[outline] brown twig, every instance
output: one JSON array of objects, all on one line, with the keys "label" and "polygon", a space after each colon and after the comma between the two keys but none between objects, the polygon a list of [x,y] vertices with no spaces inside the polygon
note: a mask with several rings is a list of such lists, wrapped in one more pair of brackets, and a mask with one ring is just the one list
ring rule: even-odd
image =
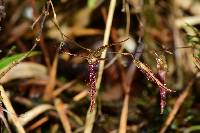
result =
[{"label": "brown twig", "polygon": [[[104,45],[108,44],[110,33],[113,17],[115,9],[116,1],[117,0],[111,0],[109,9],[108,18],[106,24],[106,29],[105,29],[103,45]],[[94,108],[93,112],[88,111],[86,118],[85,127],[84,133],[91,133],[92,131],[95,118],[96,112],[96,108]],[[102,81],[102,76],[104,68],[104,63],[105,63],[103,59],[101,62],[100,60],[100,63],[99,68],[97,81],[96,86],[97,93],[98,95],[98,91],[100,87],[101,79]],[[101,58],[105,58],[106,56],[106,49],[102,52]]]},{"label": "brown twig", "polygon": [[7,114],[12,114],[10,116],[12,121],[16,127],[18,133],[25,133],[25,131],[16,114],[14,109],[13,108],[11,103],[3,87],[3,86],[0,85],[0,91],[2,99],[3,102],[6,108],[9,113]]},{"label": "brown twig", "polygon": [[52,105],[48,104],[40,104],[42,105],[37,105],[37,106],[28,111],[23,114],[21,114],[19,118],[21,125],[25,125],[29,122],[35,118],[39,115],[43,113],[48,111],[49,110],[54,110],[54,107]]},{"label": "brown twig", "polygon": [[127,125],[128,111],[129,96],[129,94],[125,94],[125,97],[124,98],[122,110],[120,118],[119,131],[119,133],[126,133]]},{"label": "brown twig", "polygon": [[[129,95],[131,87],[131,83],[133,79],[136,68],[136,66],[132,63],[127,72],[125,74],[121,69],[122,74],[121,72],[122,76],[122,83],[123,87],[122,85],[125,94],[124,98],[123,105],[120,118],[119,131],[119,133],[126,133],[127,127],[128,110],[129,96]],[[142,55],[140,53],[137,58],[138,58]],[[143,47],[140,47],[138,48],[143,49]]]},{"label": "brown twig", "polygon": [[[0,112],[0,118],[3,122],[5,126],[9,133],[12,133],[8,123],[5,116],[4,115],[3,110],[6,110],[1,107]],[[2,106],[2,105],[1,104],[1,106]]]},{"label": "brown twig", "polygon": [[46,87],[45,90],[43,97],[43,99],[48,101],[49,100],[53,97],[53,93],[56,83],[57,68],[58,60],[58,52],[57,52],[54,59],[53,64],[51,68],[49,79],[49,82]]},{"label": "brown twig", "polygon": [[33,124],[28,128],[27,127],[27,132],[29,132],[37,128],[48,121],[49,120],[48,116],[46,116],[42,118]]},{"label": "brown twig", "polygon": [[73,100],[76,101],[80,101],[80,100],[88,95],[88,90],[86,89],[82,91],[73,97]]},{"label": "brown twig", "polygon": [[55,99],[54,104],[55,102],[55,106],[61,120],[63,127],[65,131],[65,133],[71,133],[71,128],[67,115],[66,117],[66,112],[64,110],[64,106],[62,105],[64,105],[60,99]]},{"label": "brown twig", "polygon": [[125,94],[124,98],[123,105],[120,118],[119,131],[119,133],[126,133],[127,126],[128,110],[129,106],[128,108],[129,100],[129,94],[131,87],[131,81],[132,81],[135,70],[136,70],[134,65],[132,64],[130,67],[131,70],[132,68],[132,71],[128,71],[126,74],[121,68],[122,82],[122,86]]},{"label": "brown twig", "polygon": [[74,81],[69,82],[62,86],[58,88],[53,92],[53,96],[56,97],[60,94],[65,90],[69,88],[77,82],[77,80],[72,80]]}]

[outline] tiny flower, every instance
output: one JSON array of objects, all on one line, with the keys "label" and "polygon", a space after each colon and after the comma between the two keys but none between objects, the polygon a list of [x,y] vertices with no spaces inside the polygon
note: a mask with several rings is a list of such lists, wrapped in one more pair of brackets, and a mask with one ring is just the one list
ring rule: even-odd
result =
[{"label": "tiny flower", "polygon": [[88,67],[89,77],[88,82],[89,90],[88,92],[90,96],[90,112],[92,112],[95,106],[96,94],[96,72],[97,74],[96,68],[99,62],[100,61],[95,61],[97,62],[89,63]]}]

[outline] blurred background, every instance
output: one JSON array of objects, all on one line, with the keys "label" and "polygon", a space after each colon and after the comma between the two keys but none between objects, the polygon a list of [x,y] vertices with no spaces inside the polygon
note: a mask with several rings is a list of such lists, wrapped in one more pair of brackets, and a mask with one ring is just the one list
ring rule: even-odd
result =
[{"label": "blurred background", "polygon": [[[115,133],[119,132],[136,133],[153,133],[157,132],[164,133],[185,132],[183,133],[196,132],[200,132],[200,117],[199,113],[200,105],[199,75],[200,63],[199,43],[200,34],[199,30],[200,18],[200,0],[117,0],[116,3],[110,34],[109,43],[114,45],[108,47],[102,79],[96,100],[97,108],[94,123],[90,124],[93,133]],[[26,132],[32,132],[41,133],[46,132],[57,133],[68,132],[79,133],[86,131],[88,118],[86,118],[90,103],[88,80],[89,74],[87,56],[95,52],[101,55],[96,49],[102,47],[105,29],[108,17],[109,8],[111,0],[52,0],[53,7],[51,4],[48,10],[48,0],[0,0],[0,72],[3,72],[6,67],[23,56],[30,50],[37,39],[38,34],[40,39],[32,54],[21,63],[15,66],[0,79],[0,81],[7,94],[21,124]],[[149,77],[148,73],[152,74],[164,85],[176,92],[168,93],[163,99],[160,95],[161,87]],[[133,58],[122,53],[129,53],[142,62],[148,67],[147,72],[141,68],[137,68],[133,62]],[[9,119],[9,113],[1,112],[1,118],[6,118],[8,122],[9,127],[12,132],[20,132],[15,128],[16,124]],[[4,122],[1,122],[1,129],[4,133],[9,131],[8,127],[5,127]],[[162,114],[161,113],[160,102],[167,102]],[[63,38],[60,32],[66,35]],[[57,20],[55,26],[55,13]],[[3,104],[2,107],[9,111]],[[98,71],[98,65],[95,70]]]}]

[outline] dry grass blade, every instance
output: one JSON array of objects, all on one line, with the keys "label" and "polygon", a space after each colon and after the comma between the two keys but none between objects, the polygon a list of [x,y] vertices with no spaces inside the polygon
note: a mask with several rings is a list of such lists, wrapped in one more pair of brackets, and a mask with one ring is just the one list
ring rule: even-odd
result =
[{"label": "dry grass blade", "polygon": [[178,98],[174,104],[172,111],[171,111],[166,120],[163,126],[159,132],[160,133],[165,133],[167,129],[175,117],[175,116],[183,103],[189,94],[190,91],[194,82],[194,79],[192,79],[188,84],[183,92]]},{"label": "dry grass blade", "polygon": [[[108,18],[106,23],[106,27],[104,35],[104,39],[103,43],[104,45],[108,44],[110,33],[113,17],[115,9],[116,1],[117,0],[111,0],[109,9]],[[93,112],[88,111],[86,118],[85,127],[84,133],[91,133],[92,131],[95,118],[96,112],[96,108],[94,108]],[[97,81],[96,86],[97,92],[98,94],[98,89],[99,91],[101,81],[104,68],[104,61],[102,61],[104,60],[100,61],[100,65],[99,68]],[[101,58],[105,58],[106,54],[106,50],[102,53]]]},{"label": "dry grass blade", "polygon": [[11,103],[7,95],[6,94],[6,93],[2,85],[0,85],[0,90],[3,104],[4,104],[8,112],[11,112],[8,114],[12,114],[10,116],[13,123],[16,127],[18,133],[25,133],[25,131],[21,123],[20,122],[20,121],[16,114],[14,109],[13,108]]},{"label": "dry grass blade", "polygon": [[50,119],[46,116],[47,117],[44,117],[39,120],[32,125],[27,129],[27,132],[29,132],[35,129],[43,124],[49,120]]},{"label": "dry grass blade", "polygon": [[5,126],[9,133],[11,133],[11,130],[7,121],[3,113],[3,109],[1,109],[0,116],[0,118],[3,122]]},{"label": "dry grass blade", "polygon": [[[131,64],[131,65],[126,73],[127,74],[123,74],[123,70],[122,72],[121,76],[122,75],[123,82],[122,80],[123,84],[123,88],[125,93],[125,98],[127,97],[126,95],[129,95],[131,87],[131,84],[133,79],[134,73],[136,69],[136,68],[134,64]],[[138,53],[134,58],[134,55],[130,53],[122,53],[122,55],[130,56],[133,60],[135,59],[139,59],[142,54],[142,52]],[[124,127],[128,124],[124,122],[121,122],[123,119],[123,115],[126,114],[128,115],[125,109],[123,109],[121,115],[121,116],[120,124],[124,124],[119,126]],[[143,45],[145,44],[141,43],[141,45],[137,48],[139,51],[143,51],[144,47]],[[125,105],[128,104],[129,98],[128,96],[128,100],[123,99],[128,103],[122,105],[125,106],[127,109],[128,111],[128,106]],[[121,130],[122,132],[126,132],[126,129],[118,129]]]},{"label": "dry grass blade", "polygon": [[53,92],[53,96],[56,97],[60,94],[65,90],[69,88],[77,82],[77,80],[74,80],[72,81],[68,83],[67,83],[59,88],[58,88]]},{"label": "dry grass blade", "polygon": [[35,118],[39,115],[47,111],[48,110],[52,110],[55,108],[51,105],[47,104],[43,104],[39,105],[28,111],[21,115],[20,114],[19,120],[21,124],[21,125],[25,125],[29,122]]},{"label": "dry grass blade", "polygon": [[128,94],[126,95],[125,96],[123,103],[122,114],[121,115],[120,122],[119,133],[126,133],[127,124],[128,112],[128,107],[129,99],[129,95]]},{"label": "dry grass blade", "polygon": [[[130,84],[131,84],[134,72],[132,65],[129,67],[132,67],[129,73],[129,71],[125,74],[128,76],[122,75],[122,77],[123,81],[121,82],[124,82],[123,88],[125,91],[125,95],[123,103],[123,105],[120,118],[119,133],[126,133],[127,127],[127,122],[129,105],[129,100]],[[128,3],[126,1],[122,1],[124,2],[124,6],[126,13],[126,21],[127,19],[126,26],[126,36],[128,36],[130,28],[130,11]],[[123,50],[123,47],[121,47],[120,52],[124,51]],[[126,80],[125,77],[128,77]],[[116,56],[117,58],[117,55]]]},{"label": "dry grass blade", "polygon": [[76,101],[80,101],[80,100],[88,95],[88,90],[84,90],[82,91],[73,97],[73,100]]},{"label": "dry grass blade", "polygon": [[183,27],[187,24],[191,25],[195,25],[200,23],[200,16],[191,16],[189,17],[185,17],[176,19],[175,22],[175,23],[178,28],[182,28]]},{"label": "dry grass blade", "polygon": [[71,132],[71,127],[67,116],[66,115],[66,111],[64,109],[64,105],[60,99],[55,99],[55,101],[54,101],[56,109],[61,120],[63,127],[65,131],[65,133],[71,133],[72,131]]},{"label": "dry grass blade", "polygon": [[50,128],[51,133],[57,133],[59,130],[59,124],[56,124],[52,125],[51,130]]},{"label": "dry grass blade", "polygon": [[44,100],[48,100],[47,101],[51,99],[53,96],[53,91],[55,87],[56,83],[56,77],[57,71],[58,57],[58,53],[56,53],[53,63],[53,65],[50,72],[49,82],[46,87],[45,90],[44,97],[43,95]]},{"label": "dry grass blade", "polygon": [[23,62],[19,64],[9,71],[5,76],[0,79],[0,82],[1,84],[6,83],[12,80],[16,79],[33,78],[43,78],[47,77],[47,71],[46,67],[40,64],[28,62]]},{"label": "dry grass blade", "polygon": [[131,89],[131,85],[134,75],[136,68],[133,63],[132,65],[131,63],[131,65],[126,73],[123,72],[123,68],[121,73],[122,77],[122,86],[125,94],[124,98],[123,105],[120,118],[119,133],[126,133],[127,129],[127,120],[128,116],[129,104],[129,96],[130,98],[129,94]]}]

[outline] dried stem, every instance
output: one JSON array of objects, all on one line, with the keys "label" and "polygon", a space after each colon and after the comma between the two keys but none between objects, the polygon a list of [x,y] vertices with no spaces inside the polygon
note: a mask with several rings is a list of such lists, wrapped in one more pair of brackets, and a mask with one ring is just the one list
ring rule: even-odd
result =
[{"label": "dried stem", "polygon": [[65,133],[71,133],[72,131],[71,132],[71,127],[67,116],[66,115],[65,111],[64,110],[64,105],[60,99],[55,99],[54,103],[57,111],[62,123],[63,127],[65,131]]},{"label": "dried stem", "polygon": [[[112,23],[114,13],[116,2],[116,0],[111,0],[109,9],[108,18],[106,23],[106,27],[104,35],[104,39],[103,43],[104,47],[107,43],[108,44],[110,33],[110,31]],[[95,118],[96,112],[96,108],[94,108],[93,113],[92,111],[91,113],[89,109],[86,117],[86,121],[84,133],[91,133],[92,131],[93,126]],[[101,81],[104,68],[104,62],[105,64],[104,60],[101,60],[100,63],[99,68],[97,81],[96,85],[97,95],[98,93],[98,89],[99,91]],[[108,50],[105,49],[102,54],[101,57],[101,58],[105,58],[106,55],[106,51]]]},{"label": "dried stem", "polygon": [[73,100],[77,102],[78,101],[79,101],[88,95],[88,89],[87,91],[86,89],[82,91],[73,97]]},{"label": "dried stem", "polygon": [[0,85],[0,91],[2,99],[3,102],[6,108],[9,113],[7,114],[12,114],[10,116],[12,121],[15,125],[18,133],[25,133],[25,131],[16,114],[14,109],[13,108],[11,103],[2,85]]},{"label": "dried stem", "polygon": [[46,116],[42,118],[33,124],[29,127],[28,126],[27,132],[29,132],[39,127],[43,124],[47,122],[49,120],[48,116]]},{"label": "dried stem", "polygon": [[[129,93],[131,88],[131,84],[133,79],[136,68],[137,67],[133,64],[131,64],[131,65],[126,73],[125,74],[122,68],[121,72],[122,78],[122,83],[125,95],[124,98],[123,105],[120,118],[119,133],[126,133],[127,127],[128,110],[129,106],[128,108],[129,100]],[[144,44],[140,45],[140,47],[136,48],[141,50],[143,49],[143,45]],[[141,54],[139,54],[135,57],[138,59],[140,58]],[[131,55],[128,56],[131,56],[133,58],[131,53]]]},{"label": "dried stem", "polygon": [[64,85],[56,89],[55,90],[53,93],[53,97],[57,97],[59,95],[65,90],[66,90],[76,83],[77,81],[78,80],[73,80],[69,82],[68,82]]},{"label": "dried stem", "polygon": [[122,111],[120,112],[122,112],[120,118],[119,133],[126,133],[127,125],[128,111],[129,96],[129,94],[125,94],[125,95],[123,103]]},{"label": "dried stem", "polygon": [[[133,73],[134,69],[132,72],[128,73],[126,73],[126,76],[125,76],[121,75],[123,76],[122,79],[123,79],[122,82],[124,82],[123,89],[125,90],[125,94],[124,98],[123,105],[121,112],[120,120],[119,129],[119,133],[126,133],[127,125],[128,111],[129,97],[130,87],[133,75],[134,71]],[[128,3],[125,1],[124,0],[124,5],[126,13],[126,36],[128,36],[130,28],[130,11]],[[122,52],[123,51],[123,47],[122,46],[119,52]],[[125,77],[128,77],[129,80],[125,79]],[[118,56],[120,55],[116,55],[116,58],[120,57]],[[128,75],[129,73],[130,75],[129,77]],[[129,66],[131,67],[134,65]],[[133,69],[136,67],[132,68]]]},{"label": "dried stem", "polygon": [[[5,117],[3,111],[6,110],[1,107],[0,111],[1,109],[0,114],[0,118],[3,122],[5,126],[9,133],[12,133],[8,123]],[[8,110],[4,111],[7,112],[7,111]],[[2,106],[2,105],[1,104],[1,106]]]},{"label": "dried stem", "polygon": [[49,81],[45,89],[44,96],[43,94],[43,99],[47,101],[51,99],[52,97],[53,99],[53,93],[56,83],[57,68],[58,62],[58,52],[57,52],[54,59],[52,67],[50,72]]}]

